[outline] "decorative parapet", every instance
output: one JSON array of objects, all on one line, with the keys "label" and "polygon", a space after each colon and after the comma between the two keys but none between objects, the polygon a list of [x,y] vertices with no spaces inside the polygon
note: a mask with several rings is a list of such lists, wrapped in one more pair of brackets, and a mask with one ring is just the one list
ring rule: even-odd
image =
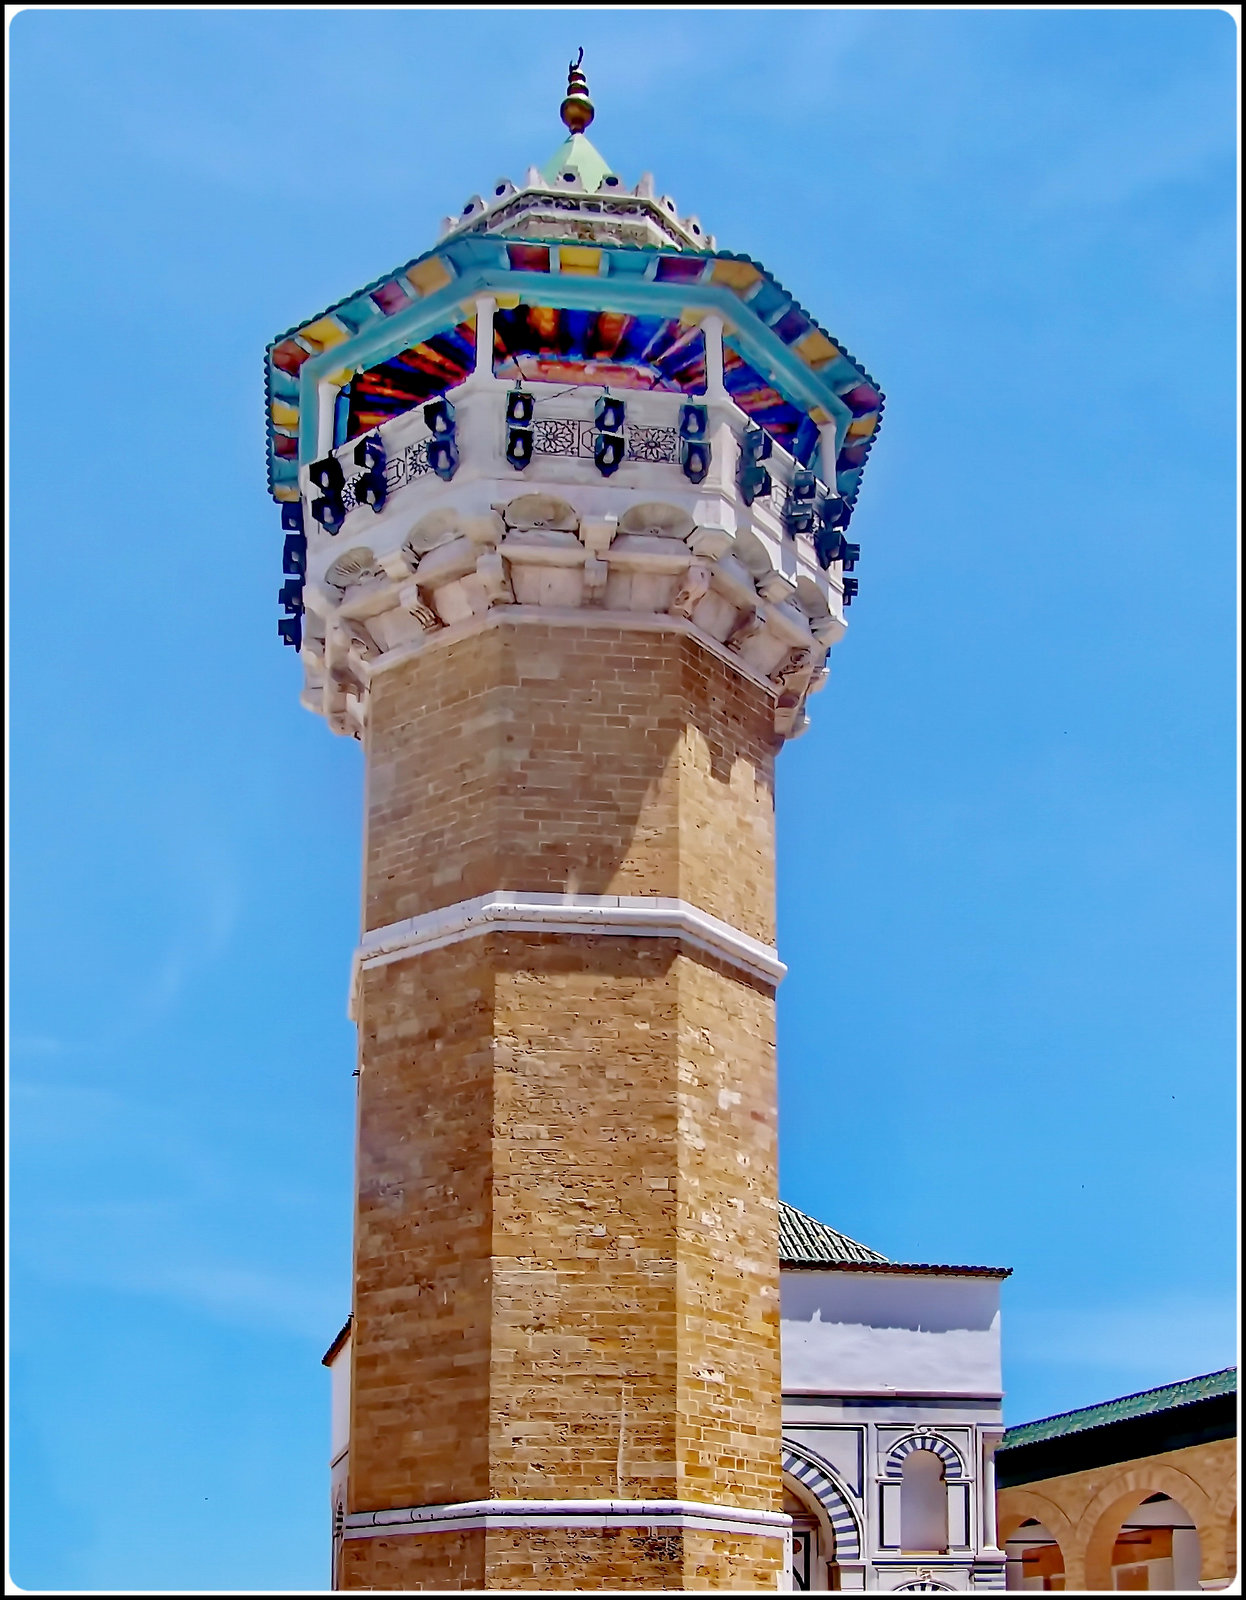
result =
[{"label": "decorative parapet", "polygon": [[[520,480],[505,459],[507,386],[485,378],[452,392],[457,466],[446,482],[429,462],[436,442],[421,411],[408,412],[374,433],[376,468],[357,461],[359,440],[331,453],[340,468],[342,517],[335,533],[317,521],[316,467],[301,469],[298,517],[306,540],[299,597],[305,704],[343,734],[361,737],[367,721],[371,678],[399,657],[491,621],[601,617],[617,625],[687,631],[769,690],[774,700],[776,733],[787,738],[804,729],[806,695],[824,681],[826,650],[844,631],[844,582],[839,562],[823,571],[809,536],[788,532],[779,506],[759,500],[746,506],[736,482],[738,447],[730,402],[708,407],[711,463],[702,483],[690,484],[678,461],[678,396],[629,395],[625,459],[605,480],[593,460],[592,391],[539,393],[532,420],[537,449]],[[374,470],[385,480],[382,504],[372,504],[362,481]],[[776,482],[793,468],[773,457]]]}]

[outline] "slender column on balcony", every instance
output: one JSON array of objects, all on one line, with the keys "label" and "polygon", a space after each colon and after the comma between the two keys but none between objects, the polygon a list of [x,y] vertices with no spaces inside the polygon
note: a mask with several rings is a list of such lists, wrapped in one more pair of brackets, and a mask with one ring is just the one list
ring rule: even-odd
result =
[{"label": "slender column on balcony", "polygon": [[712,401],[724,401],[729,398],[724,381],[723,336],[723,322],[719,316],[712,314],[706,317],[702,325],[705,344],[706,390],[708,399]]},{"label": "slender column on balcony", "polygon": [[836,463],[838,451],[838,429],[835,422],[824,424],[819,428],[820,440],[818,463],[818,474],[822,481],[833,491],[836,486]]},{"label": "slender column on balcony", "polygon": [[494,314],[497,306],[496,297],[482,293],[475,298],[476,320],[476,349],[474,369],[467,383],[474,386],[491,382],[493,376]]},{"label": "slender column on balcony", "polygon": [[341,386],[326,379],[320,383],[317,390],[318,406],[316,444],[316,458],[320,457],[333,449],[335,443],[334,432],[334,421],[336,401]]}]

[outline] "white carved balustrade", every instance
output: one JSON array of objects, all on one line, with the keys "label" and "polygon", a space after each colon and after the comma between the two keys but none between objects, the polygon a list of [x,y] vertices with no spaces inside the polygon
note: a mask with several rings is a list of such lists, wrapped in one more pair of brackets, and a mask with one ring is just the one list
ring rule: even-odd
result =
[{"label": "white carved balustrade", "polygon": [[[308,514],[308,576],[304,591],[305,705],[323,712],[337,731],[360,736],[366,720],[369,681],[378,662],[427,643],[429,636],[511,606],[560,615],[589,608],[613,617],[664,616],[699,635],[775,691],[776,731],[786,737],[802,730],[805,695],[824,681],[826,649],[845,631],[838,569],[820,570],[809,539],[786,534],[778,506],[759,500],[746,507],[735,484],[737,438],[747,420],[730,401],[709,401],[712,467],[701,485],[688,482],[678,461],[678,422],[685,395],[624,392],[630,436],[650,459],[626,459],[614,475],[602,477],[583,442],[600,390],[533,385],[536,427],[562,447],[562,453],[538,452],[521,476],[505,461],[507,384],[478,375],[450,393],[460,463],[449,482],[428,469],[429,430],[419,407],[378,429],[387,458],[387,498],[380,510],[352,502],[356,440],[336,450],[347,482],[345,520],[332,536]],[[771,463],[780,485],[794,465],[777,447]],[[307,511],[318,492],[303,472]]]}]

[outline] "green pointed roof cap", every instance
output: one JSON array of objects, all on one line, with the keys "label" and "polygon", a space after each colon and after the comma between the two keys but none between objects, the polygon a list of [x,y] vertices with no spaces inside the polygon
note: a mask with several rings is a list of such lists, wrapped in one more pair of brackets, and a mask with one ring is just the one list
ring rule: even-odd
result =
[{"label": "green pointed roof cap", "polygon": [[548,184],[556,183],[565,173],[571,173],[587,191],[594,192],[613,170],[583,133],[595,118],[595,109],[590,98],[587,80],[582,70],[583,50],[580,46],[577,58],[569,64],[567,93],[560,108],[560,116],[569,133],[569,137],[542,170],[542,176]]},{"label": "green pointed roof cap", "polygon": [[554,184],[563,173],[572,172],[587,191],[592,192],[599,187],[603,179],[614,170],[591,142],[582,133],[573,133],[560,147],[542,170],[542,176],[548,184]]}]

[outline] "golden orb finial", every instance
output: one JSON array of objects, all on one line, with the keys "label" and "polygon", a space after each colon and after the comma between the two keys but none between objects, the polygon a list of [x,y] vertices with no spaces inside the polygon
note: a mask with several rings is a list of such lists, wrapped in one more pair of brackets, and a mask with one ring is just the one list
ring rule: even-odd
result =
[{"label": "golden orb finial", "polygon": [[576,59],[569,64],[567,95],[560,108],[561,119],[572,134],[581,133],[591,124],[595,115],[595,109],[590,99],[587,80],[581,69],[584,55],[581,45]]}]

